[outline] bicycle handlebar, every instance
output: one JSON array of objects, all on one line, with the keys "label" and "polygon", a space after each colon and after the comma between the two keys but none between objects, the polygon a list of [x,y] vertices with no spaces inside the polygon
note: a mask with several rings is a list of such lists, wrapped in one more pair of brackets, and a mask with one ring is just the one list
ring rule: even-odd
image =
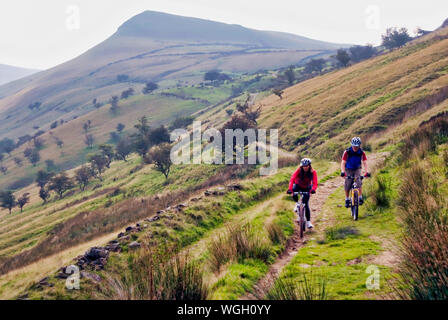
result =
[{"label": "bicycle handlebar", "polygon": [[311,192],[306,192],[300,191],[298,192],[293,192],[294,195],[299,195],[297,194],[305,195],[310,193]]},{"label": "bicycle handlebar", "polygon": [[[346,179],[354,179],[357,177],[353,176],[345,176]],[[359,176],[359,177],[361,180],[367,177],[363,176]]]}]

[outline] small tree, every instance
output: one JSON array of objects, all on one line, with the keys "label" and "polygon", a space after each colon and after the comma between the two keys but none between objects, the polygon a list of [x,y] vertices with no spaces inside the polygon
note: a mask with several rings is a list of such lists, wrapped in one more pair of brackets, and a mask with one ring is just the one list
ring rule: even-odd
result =
[{"label": "small tree", "polygon": [[110,110],[114,113],[116,113],[117,112],[119,107],[118,104],[119,99],[118,96],[112,96],[110,100],[109,101],[110,105],[111,104]]},{"label": "small tree", "polygon": [[137,153],[143,157],[148,151],[151,145],[151,142],[149,136],[150,132],[150,128],[146,116],[143,116],[143,117],[139,119],[137,124],[134,126],[137,130],[137,133],[131,135],[131,137],[133,141],[134,149]]},{"label": "small tree", "polygon": [[413,39],[412,38],[408,33],[408,32],[407,28],[399,28],[401,29],[393,28],[387,28],[386,33],[382,35],[382,45],[389,49],[397,48],[402,46],[408,42]]},{"label": "small tree", "polygon": [[100,149],[102,155],[107,159],[106,163],[106,167],[110,169],[110,165],[115,155],[113,146],[109,144],[103,144],[99,146],[99,150]]},{"label": "small tree", "polygon": [[26,204],[30,202],[30,200],[29,193],[24,193],[21,197],[17,199],[17,204],[20,208],[21,212],[23,212],[23,208]]},{"label": "small tree", "polygon": [[337,53],[335,57],[338,61],[341,66],[346,67],[348,64],[350,60],[350,57],[346,50],[341,48],[337,50]]},{"label": "small tree", "polygon": [[3,191],[1,192],[0,193],[0,206],[4,208],[9,210],[9,214],[11,214],[13,208],[17,205],[15,197],[12,191]]},{"label": "small tree", "polygon": [[93,148],[93,147],[95,140],[93,135],[91,134],[87,134],[86,136],[85,134],[85,138],[84,141],[88,148]]},{"label": "small tree", "polygon": [[120,82],[125,82],[129,80],[129,76],[125,74],[121,74],[117,75],[117,81]]},{"label": "small tree", "polygon": [[36,181],[35,181],[40,188],[44,188],[50,180],[54,175],[55,174],[51,172],[47,172],[43,170],[39,170],[37,174]]},{"label": "small tree", "polygon": [[7,175],[6,174],[8,170],[9,169],[5,166],[0,166],[0,171],[3,175]]},{"label": "small tree", "polygon": [[31,136],[27,134],[28,135],[20,136],[18,139],[17,144],[16,142],[16,147],[18,147],[24,144],[32,139],[32,137]]},{"label": "small tree", "polygon": [[16,145],[13,140],[12,140],[8,138],[4,138],[4,139],[0,141],[0,153],[7,153],[10,157],[11,152],[16,148]]},{"label": "small tree", "polygon": [[29,159],[30,163],[34,166],[38,165],[37,164],[40,160],[40,155],[38,149],[34,148],[36,149],[33,149],[29,157]]},{"label": "small tree", "polygon": [[90,128],[90,126],[88,122],[87,122],[83,124],[83,129],[85,134],[87,134]]},{"label": "small tree", "polygon": [[55,176],[50,180],[49,185],[49,190],[53,190],[54,191],[58,194],[60,199],[62,199],[64,193],[74,187],[74,184],[71,178],[69,178],[65,172],[63,172],[56,176]]},{"label": "small tree", "polygon": [[165,142],[169,142],[170,140],[170,136],[168,130],[163,125],[159,127],[151,130],[150,129],[149,136],[149,140],[152,146],[153,145],[158,145]]},{"label": "small tree", "polygon": [[84,165],[82,167],[75,171],[75,179],[77,182],[82,192],[83,191],[84,191],[86,186],[87,186],[91,177],[91,170],[88,166]]},{"label": "small tree", "polygon": [[33,149],[28,147],[24,150],[24,152],[23,153],[26,158],[29,158],[31,155],[33,151]]},{"label": "small tree", "polygon": [[57,138],[56,141],[57,146],[61,149],[63,147],[64,143],[61,139]]},{"label": "small tree", "polygon": [[310,62],[309,60],[305,66],[305,72],[307,73],[311,73],[316,72],[321,73],[323,68],[324,68],[325,63],[326,63],[324,59],[320,58],[322,59],[311,59]]},{"label": "small tree", "polygon": [[261,106],[255,109],[251,108],[249,105],[249,97],[250,99],[249,95],[243,104],[237,103],[236,107],[237,111],[241,112],[248,120],[256,124],[257,122],[256,120],[259,116],[261,112]]},{"label": "small tree", "polygon": [[191,124],[193,123],[195,117],[189,116],[185,117],[179,117],[174,120],[171,124],[170,126],[170,130],[172,130],[182,128],[186,128]]},{"label": "small tree", "polygon": [[122,92],[121,97],[122,99],[126,99],[130,97],[130,96],[134,94],[134,89],[132,88],[130,88]]},{"label": "small tree", "polygon": [[35,149],[41,149],[44,145],[44,141],[43,139],[38,137],[39,136],[34,136],[33,138],[33,142]]},{"label": "small tree", "polygon": [[119,142],[121,137],[120,138],[120,134],[115,131],[109,133],[110,137],[110,139],[114,144],[115,142],[115,144]]},{"label": "small tree", "polygon": [[350,53],[350,57],[353,62],[359,62],[363,60],[371,58],[375,53],[375,50],[372,45],[368,45],[364,46],[356,45],[358,46],[353,46],[349,48]]},{"label": "small tree", "polygon": [[284,75],[290,86],[294,83],[295,79],[295,77],[294,66],[290,66],[284,73]]},{"label": "small tree", "polygon": [[115,150],[116,156],[117,159],[122,160],[126,162],[127,161],[127,157],[132,151],[132,143],[126,138],[122,139],[118,142],[118,143]]},{"label": "small tree", "polygon": [[207,81],[211,81],[220,80],[218,81],[230,80],[230,77],[227,75],[218,71],[219,70],[213,70],[206,72],[204,75],[204,80]]},{"label": "small tree", "polygon": [[283,90],[279,89],[274,89],[272,90],[273,94],[277,95],[280,99],[282,99],[282,95],[284,92]]},{"label": "small tree", "polygon": [[46,161],[45,159],[45,163],[47,171],[54,171],[56,170],[56,166],[54,162],[55,161],[51,159],[47,159]]},{"label": "small tree", "polygon": [[145,163],[151,163],[155,165],[155,169],[160,172],[164,175],[167,180],[169,175],[172,164],[170,157],[171,147],[169,143],[163,143],[163,144],[153,147],[148,153],[145,157]]},{"label": "small tree", "polygon": [[116,127],[116,131],[120,133],[124,130],[125,126],[124,124],[120,123],[118,123]]},{"label": "small tree", "polygon": [[108,160],[104,155],[100,154],[93,154],[88,156],[88,161],[90,162],[91,166],[91,175],[97,178],[101,181],[102,181],[102,175],[106,169]]},{"label": "small tree", "polygon": [[39,197],[44,201],[44,205],[46,203],[50,196],[50,193],[48,189],[44,187],[42,188],[40,188],[39,193]]},{"label": "small tree", "polygon": [[102,104],[96,99],[98,98],[94,98],[92,102],[93,106],[97,109],[98,109],[100,108]]},{"label": "small tree", "polygon": [[143,94],[149,94],[153,92],[154,90],[158,89],[158,85],[156,83],[152,82],[147,82],[145,86],[142,91]]},{"label": "small tree", "polygon": [[18,167],[22,167],[23,160],[22,159],[18,157],[14,157],[14,161]]}]

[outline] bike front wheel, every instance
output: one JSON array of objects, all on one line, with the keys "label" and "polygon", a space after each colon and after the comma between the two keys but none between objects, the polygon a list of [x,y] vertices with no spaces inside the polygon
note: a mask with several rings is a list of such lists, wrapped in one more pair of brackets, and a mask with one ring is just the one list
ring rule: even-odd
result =
[{"label": "bike front wheel", "polygon": [[358,194],[357,190],[355,190],[353,195],[352,206],[351,208],[352,212],[352,216],[355,222],[356,221],[358,220],[359,207]]},{"label": "bike front wheel", "polygon": [[300,238],[303,238],[305,229],[306,227],[304,214],[303,210],[305,209],[302,207],[301,207],[299,212],[299,216],[300,222],[299,221],[300,234]]}]

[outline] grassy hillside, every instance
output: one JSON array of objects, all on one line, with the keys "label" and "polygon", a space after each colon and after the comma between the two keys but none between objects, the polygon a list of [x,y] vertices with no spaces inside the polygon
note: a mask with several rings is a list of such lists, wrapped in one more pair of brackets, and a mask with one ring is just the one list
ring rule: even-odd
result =
[{"label": "grassy hillside", "polygon": [[262,127],[270,128],[274,127],[279,128],[281,145],[288,149],[331,158],[340,154],[352,135],[361,135],[365,141],[370,140],[377,142],[374,147],[396,142],[404,132],[420,121],[425,119],[448,107],[448,29],[446,28],[407,44],[402,48],[392,52],[310,80],[287,89],[282,100],[272,96],[261,102],[264,106],[260,121]]},{"label": "grassy hillside", "polygon": [[[7,136],[14,139],[26,133],[31,135],[34,131],[33,126],[47,127],[55,120],[62,118],[66,120],[89,113],[94,109],[91,102],[94,98],[103,103],[131,86],[137,86],[139,92],[143,84],[149,81],[161,82],[166,81],[176,84],[180,81],[185,81],[187,85],[201,83],[204,72],[214,69],[237,73],[277,68],[295,64],[310,56],[332,53],[338,45],[309,39],[294,35],[253,30],[238,26],[198,19],[153,12],[148,11],[136,16],[122,25],[115,34],[77,58],[45,71],[0,87],[0,138]],[[27,106],[37,102],[42,104],[39,109],[29,110]],[[128,75],[128,80],[118,81],[117,75]]]},{"label": "grassy hillside", "polygon": [[[129,299],[173,297],[177,292],[171,289],[184,279],[175,274],[188,269],[193,291],[201,297],[210,299],[285,298],[305,299],[300,290],[288,287],[292,283],[303,286],[303,275],[315,277],[329,289],[315,295],[329,299],[388,299],[410,295],[407,289],[417,287],[420,280],[430,283],[432,276],[406,266],[406,259],[422,266],[429,260],[436,271],[442,264],[430,259],[432,250],[439,248],[444,235],[446,208],[446,155],[447,129],[443,121],[429,133],[418,127],[434,116],[445,120],[448,109],[448,27],[414,41],[401,48],[374,58],[306,81],[285,90],[283,99],[263,93],[250,97],[254,103],[262,106],[259,127],[280,129],[279,139],[288,159],[282,159],[282,168],[272,176],[260,177],[255,167],[199,165],[195,166],[175,166],[168,181],[150,165],[142,165],[136,155],[128,162],[114,162],[102,183],[95,181],[83,192],[70,193],[62,200],[53,199],[45,206],[38,204],[36,186],[18,192],[31,192],[33,202],[25,208],[24,213],[1,211],[0,263],[4,274],[0,278],[0,296],[10,298],[25,294],[24,299],[76,299],[99,298]],[[343,193],[338,164],[342,150],[354,134],[362,136],[374,175],[365,185],[366,204],[361,208],[360,219],[354,223],[343,205]],[[305,241],[298,240],[290,198],[284,194],[291,173],[297,166],[296,152],[310,156],[319,175],[320,186],[316,195],[311,198],[312,218],[315,229],[306,233]],[[82,254],[92,244],[104,245],[113,238],[119,242],[120,252],[110,252],[104,271],[86,267],[79,292],[65,289],[65,280],[58,277],[59,268],[71,264],[70,253]],[[438,237],[432,238],[432,233],[420,232],[423,242],[427,243],[425,260],[418,256],[418,243],[405,236],[413,224],[408,222],[423,207],[431,218],[436,211],[437,225],[431,225],[432,218],[420,222],[423,227],[434,228]],[[220,125],[229,117],[225,109],[234,109],[233,103],[225,102],[210,108],[190,109],[206,125]],[[225,86],[218,90],[207,88],[170,88],[172,94],[219,101],[228,94]],[[382,276],[379,290],[366,287],[369,265],[376,266]],[[95,118],[103,133],[113,118],[103,108]],[[158,95],[129,98],[118,117],[128,117],[133,103],[139,99],[157,99]],[[146,275],[162,283],[163,292],[155,296]],[[73,135],[67,123],[52,133]],[[424,195],[416,198],[416,207],[408,206],[420,186]],[[162,121],[158,110],[151,110],[154,121]],[[131,228],[117,239],[117,232],[132,224]],[[53,266],[37,271],[39,263],[48,263]],[[397,250],[400,244],[408,245],[404,255]],[[171,107],[170,115],[188,106]],[[410,274],[412,282],[403,283],[404,276]],[[273,286],[262,287],[274,276]],[[136,240],[141,248],[133,249]],[[208,188],[215,192],[203,194]],[[79,125],[89,117],[79,119]]]}]

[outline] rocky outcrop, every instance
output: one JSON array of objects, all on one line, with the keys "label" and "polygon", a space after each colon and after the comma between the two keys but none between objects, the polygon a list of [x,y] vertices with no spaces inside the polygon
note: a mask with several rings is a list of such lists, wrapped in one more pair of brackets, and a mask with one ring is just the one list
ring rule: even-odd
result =
[{"label": "rocky outcrop", "polygon": [[103,270],[107,262],[109,255],[109,250],[103,247],[92,247],[83,255],[76,258],[76,265],[82,270],[90,268],[94,270]]}]

